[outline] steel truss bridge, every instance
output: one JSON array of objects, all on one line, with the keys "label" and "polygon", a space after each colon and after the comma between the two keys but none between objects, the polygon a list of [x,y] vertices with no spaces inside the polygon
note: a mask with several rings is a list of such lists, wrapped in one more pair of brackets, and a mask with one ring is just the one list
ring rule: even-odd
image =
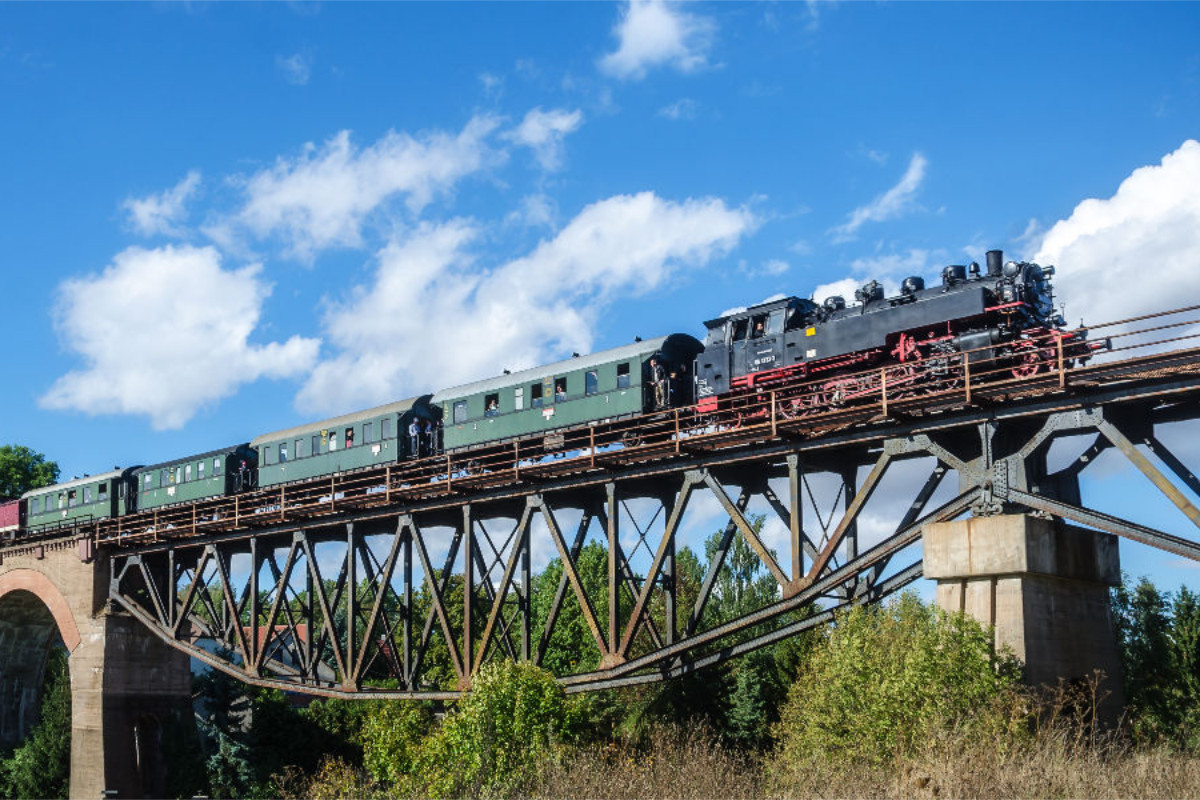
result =
[{"label": "steel truss bridge", "polygon": [[[919,543],[923,525],[970,515],[1023,512],[1047,515],[1200,560],[1200,543],[1086,507],[1082,502],[1079,475],[1107,449],[1119,452],[1198,527],[1200,481],[1163,442],[1165,425],[1200,418],[1200,306],[1088,328],[1091,341],[1110,345],[1081,366],[1055,335],[1014,350],[957,354],[830,378],[753,386],[706,415],[678,409],[204,502],[51,531],[5,544],[0,556],[76,539],[82,552],[111,563],[110,601],[177,648],[248,683],[327,696],[450,699],[467,689],[482,664],[500,656],[542,664],[555,632],[569,620],[586,625],[593,658],[557,675],[569,692],[657,681],[690,673],[828,621],[838,609],[882,598],[922,576]],[[773,599],[735,619],[716,619],[711,608],[737,537],[749,547],[778,587]],[[676,546],[699,528],[720,531],[700,587],[681,593]],[[602,586],[580,573],[581,555],[590,542],[601,546],[607,563]],[[554,555],[562,562],[558,581],[535,582],[531,564]]]}]

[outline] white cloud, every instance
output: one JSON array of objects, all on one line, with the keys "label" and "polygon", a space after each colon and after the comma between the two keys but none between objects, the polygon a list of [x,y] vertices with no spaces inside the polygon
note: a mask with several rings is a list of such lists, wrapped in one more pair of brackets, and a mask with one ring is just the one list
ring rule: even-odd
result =
[{"label": "white cloud", "polygon": [[303,54],[297,53],[287,57],[281,56],[276,56],[276,65],[287,82],[299,86],[307,85],[311,75],[311,59]]},{"label": "white cloud", "polygon": [[877,197],[870,203],[854,210],[849,216],[847,222],[831,230],[835,241],[846,241],[852,238],[861,226],[868,222],[878,222],[897,217],[912,209],[914,196],[922,183],[928,163],[923,154],[914,154],[904,175],[899,182],[885,193]]},{"label": "white cloud", "polygon": [[1190,139],[1156,165],[1142,166],[1125,179],[1111,198],[1081,201],[1069,217],[1054,224],[1045,234],[1032,260],[1058,266],[1055,284],[1058,299],[1066,302],[1069,321],[1076,323],[1082,315],[1092,325],[1196,303],[1196,272],[1200,259],[1200,142]]},{"label": "white cloud", "polygon": [[129,223],[136,232],[144,236],[164,235],[177,237],[183,234],[179,224],[186,215],[186,203],[194,194],[201,181],[200,173],[193,170],[173,188],[141,198],[127,198],[121,206],[129,215]]},{"label": "white cloud", "polygon": [[751,278],[762,277],[777,277],[787,272],[790,268],[790,263],[781,259],[768,259],[756,268],[751,268],[743,262],[740,266],[741,271]]},{"label": "white cloud", "polygon": [[[360,246],[362,224],[368,215],[394,196],[403,196],[411,211],[418,212],[438,195],[449,192],[458,181],[503,157],[489,148],[487,139],[499,123],[490,116],[476,116],[457,135],[434,131],[417,137],[391,131],[366,148],[357,148],[351,143],[349,131],[342,131],[319,148],[310,142],[296,159],[280,158],[272,168],[260,171],[244,181],[246,200],[235,221],[260,237],[278,234],[284,235],[289,253],[309,259],[316,250],[333,246]],[[227,233],[217,229],[212,232],[219,242],[227,239]]]},{"label": "white cloud", "polygon": [[835,295],[840,296],[845,300],[847,305],[853,305],[855,290],[862,286],[862,280],[848,277],[840,280],[819,285],[812,291],[812,299],[819,304],[824,302],[824,300]]},{"label": "white cloud", "polygon": [[930,286],[934,278],[930,267],[934,253],[921,249],[911,249],[906,253],[893,253],[855,259],[850,266],[851,275],[841,279],[820,285],[812,292],[812,298],[819,304],[832,295],[841,295],[849,306],[855,303],[855,291],[870,280],[876,280],[884,286],[885,295],[893,296],[899,293],[899,286],[902,279],[911,275],[924,277]]},{"label": "white cloud", "polygon": [[613,32],[619,41],[618,49],[602,58],[599,65],[603,71],[618,78],[640,80],[650,67],[670,66],[682,72],[692,72],[705,66],[715,26],[711,19],[687,13],[676,4],[669,4],[663,0],[631,0]]},{"label": "white cloud", "polygon": [[[591,326],[603,309],[617,298],[642,294],[661,285],[674,270],[699,267],[731,249],[757,222],[747,210],[727,208],[721,200],[703,199],[674,203],[647,192],[608,198],[586,207],[553,237],[540,243],[532,252],[489,271],[478,268],[469,249],[481,232],[462,219],[439,225],[424,224],[402,241],[393,242],[380,253],[374,281],[328,309],[325,319],[328,341],[340,352],[318,366],[296,402],[305,411],[332,413],[436,389],[498,373],[503,368],[517,369],[547,362],[572,351],[586,352],[592,348]],[[397,343],[423,342],[419,349]]]},{"label": "white cloud", "polygon": [[151,250],[133,247],[119,253],[102,273],[69,280],[60,285],[56,308],[56,327],[64,345],[81,356],[87,366],[60,377],[40,401],[44,407],[93,414],[116,413],[146,415],[156,429],[180,428],[202,408],[234,393],[241,384],[265,377],[287,377],[305,373],[316,359],[319,341],[294,336],[284,343],[250,344],[270,287],[259,278],[260,266],[256,264],[230,271],[222,268],[218,252],[213,247],[167,246]]},{"label": "white cloud", "polygon": [[891,253],[868,257],[861,257],[851,261],[851,271],[856,276],[878,279],[882,282],[892,282],[898,284],[900,279],[912,275],[924,277],[929,280],[933,277],[930,273],[933,255],[930,251],[913,247],[905,253]]},{"label": "white cloud", "polygon": [[529,227],[553,227],[558,217],[558,207],[553,198],[543,193],[537,193],[523,197],[518,207],[505,217],[506,224],[523,225]]},{"label": "white cloud", "polygon": [[520,125],[503,135],[504,138],[517,144],[531,148],[542,168],[548,171],[556,170],[561,166],[563,158],[563,141],[566,135],[578,129],[583,121],[583,113],[578,110],[569,112],[559,109],[544,112],[539,106],[528,112]]},{"label": "white cloud", "polygon": [[695,119],[698,109],[698,105],[695,100],[688,98],[682,98],[658,110],[658,115],[673,120],[690,120]]}]

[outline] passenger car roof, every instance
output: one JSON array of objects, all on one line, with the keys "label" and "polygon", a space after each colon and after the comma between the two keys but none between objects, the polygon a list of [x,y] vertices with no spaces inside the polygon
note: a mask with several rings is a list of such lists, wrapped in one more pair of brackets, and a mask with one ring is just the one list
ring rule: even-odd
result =
[{"label": "passenger car roof", "polygon": [[392,413],[401,414],[407,411],[423,399],[427,399],[430,395],[423,395],[398,401],[360,411],[351,413],[328,419],[309,423],[261,435],[250,441],[250,447],[256,447],[261,444],[290,438],[302,434],[349,425]]},{"label": "passenger car roof", "polygon": [[623,359],[650,354],[658,350],[669,337],[661,336],[630,344],[527,369],[442,390],[432,397],[431,402],[439,403],[452,398],[458,398],[505,388],[548,376],[581,370]]}]

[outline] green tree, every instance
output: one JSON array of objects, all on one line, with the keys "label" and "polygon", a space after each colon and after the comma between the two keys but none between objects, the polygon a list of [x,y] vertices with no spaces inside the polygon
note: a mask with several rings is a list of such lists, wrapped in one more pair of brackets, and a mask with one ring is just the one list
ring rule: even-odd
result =
[{"label": "green tree", "polygon": [[419,758],[421,746],[433,727],[434,718],[430,708],[421,702],[388,700],[377,703],[366,716],[361,731],[361,737],[364,754],[364,766],[375,780],[399,786],[410,780]]},{"label": "green tree", "polygon": [[68,790],[70,759],[71,709],[70,679],[66,651],[55,647],[51,652],[45,669],[39,722],[26,739],[9,757],[0,763],[0,796],[23,800],[25,798],[66,798]]},{"label": "green tree", "polygon": [[475,677],[472,690],[462,699],[456,712],[448,715],[441,726],[422,743],[406,791],[419,796],[438,797],[466,796],[475,797],[506,796],[531,783],[538,771],[569,736],[573,724],[563,690],[549,672],[527,664],[500,660],[487,664]]},{"label": "green tree", "polygon": [[1113,592],[1113,617],[1121,659],[1127,702],[1132,711],[1132,725],[1135,735],[1141,740],[1154,741],[1172,738],[1178,726],[1178,709],[1175,703],[1174,689],[1180,683],[1176,667],[1178,660],[1173,652],[1169,594],[1165,595],[1143,576],[1132,588],[1127,580]]},{"label": "green tree", "polygon": [[0,446],[0,499],[19,497],[29,490],[54,484],[59,476],[59,468],[56,462],[47,461],[44,455],[24,446],[11,444]]},{"label": "green tree", "polygon": [[815,649],[789,693],[777,730],[779,745],[775,762],[780,772],[798,771],[817,763],[844,767],[863,763],[880,765],[909,752],[941,726],[984,724],[994,721],[991,716],[977,713],[1018,680],[1019,668],[1014,658],[993,656],[990,632],[963,614],[950,615],[924,604],[912,594],[906,594],[882,607],[857,607],[839,617]]}]

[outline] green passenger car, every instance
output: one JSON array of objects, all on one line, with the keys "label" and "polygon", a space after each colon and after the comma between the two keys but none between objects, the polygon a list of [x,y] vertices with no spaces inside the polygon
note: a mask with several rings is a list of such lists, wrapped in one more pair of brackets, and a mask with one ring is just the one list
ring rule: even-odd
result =
[{"label": "green passenger car", "polygon": [[259,486],[265,487],[386,464],[410,457],[409,423],[414,420],[436,427],[438,412],[429,405],[429,394],[322,421],[299,426],[257,437],[249,444],[258,454]]},{"label": "green passenger car", "polygon": [[144,511],[234,494],[254,487],[257,455],[247,443],[232,447],[138,468],[132,473],[135,496],[131,507],[138,511]]},{"label": "green passenger car", "polygon": [[449,451],[576,426],[619,419],[649,411],[655,402],[648,364],[653,357],[660,359],[671,378],[670,405],[679,406],[691,403],[693,386],[691,375],[694,357],[703,348],[698,340],[685,334],[673,334],[444,390],[433,397],[431,403],[441,407],[444,426],[443,445]]},{"label": "green passenger car", "polygon": [[24,515],[23,527],[27,530],[55,527],[67,527],[96,519],[120,516],[128,510],[130,476],[135,468],[113,470],[107,473],[75,479],[71,481],[29,491],[22,496]]}]

